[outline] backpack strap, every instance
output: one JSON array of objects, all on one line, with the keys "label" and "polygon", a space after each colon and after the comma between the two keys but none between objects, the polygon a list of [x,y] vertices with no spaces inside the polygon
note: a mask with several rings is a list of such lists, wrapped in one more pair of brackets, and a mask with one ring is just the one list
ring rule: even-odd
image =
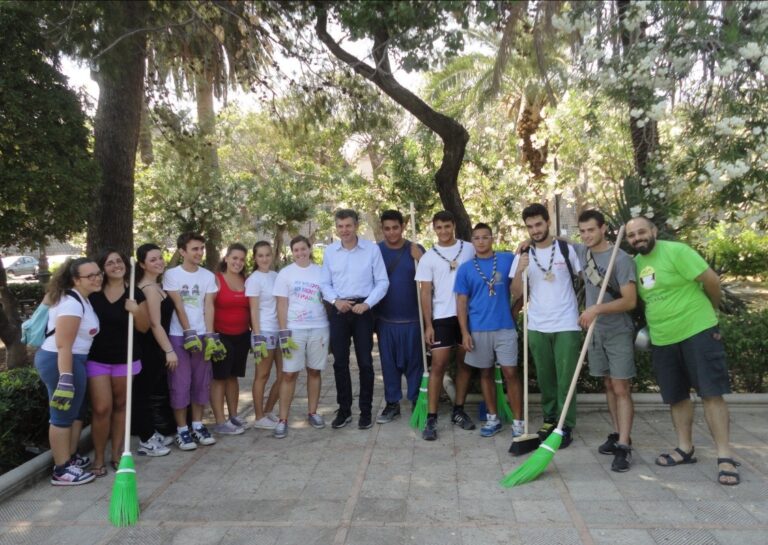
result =
[{"label": "backpack strap", "polygon": [[[610,278],[609,282],[606,288],[606,292],[611,295],[614,300],[622,298],[622,294],[610,285]],[[593,266],[595,271],[599,276],[599,271],[594,257],[589,249],[587,249],[587,261],[592,260]],[[600,276],[601,284],[604,277]]]},{"label": "backpack strap", "polygon": [[[64,293],[69,296],[72,297],[80,303],[82,308],[83,316],[85,312],[85,307],[83,302],[79,295],[77,294],[75,290],[71,289],[67,289]],[[55,334],[56,329],[55,326],[52,330],[48,331],[46,325],[45,335],[44,333],[44,338],[47,338]]]},{"label": "backpack strap", "polygon": [[556,239],[559,249],[565,260],[571,279],[571,283],[575,290],[575,284],[576,276],[574,273],[572,265],[569,258],[569,250],[568,243],[560,239]]}]

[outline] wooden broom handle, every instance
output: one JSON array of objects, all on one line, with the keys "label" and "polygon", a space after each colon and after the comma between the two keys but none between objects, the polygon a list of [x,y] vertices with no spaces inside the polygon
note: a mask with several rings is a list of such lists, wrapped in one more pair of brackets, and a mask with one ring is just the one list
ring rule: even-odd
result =
[{"label": "wooden broom handle", "polygon": [[[421,283],[416,280],[417,294],[417,302],[419,318],[419,326],[423,367],[424,374],[428,374],[427,363],[426,346],[425,344],[424,333],[423,312],[421,298]],[[410,204],[410,218],[412,234],[412,244],[416,244],[415,207],[413,201]],[[417,261],[414,265],[418,265]]]},{"label": "wooden broom handle", "polygon": [[[127,348],[126,405],[125,428],[123,453],[130,453],[130,438],[131,426],[132,404],[132,379],[133,375],[132,371],[133,351],[134,325],[134,316],[129,311],[128,322]],[[135,292],[135,279],[136,261],[134,257],[130,257],[130,264],[131,268],[130,273],[129,298],[134,300]]]}]

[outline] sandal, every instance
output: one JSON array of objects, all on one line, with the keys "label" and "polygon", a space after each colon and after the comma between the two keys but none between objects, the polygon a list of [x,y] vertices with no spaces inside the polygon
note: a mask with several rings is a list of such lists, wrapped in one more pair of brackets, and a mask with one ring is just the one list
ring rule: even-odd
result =
[{"label": "sandal", "polygon": [[[718,476],[718,480],[719,484],[727,486],[734,486],[740,484],[740,476],[737,471],[719,470]],[[738,467],[742,464],[736,461],[731,458],[717,458],[717,462],[718,466],[721,464],[731,464],[734,468]],[[723,480],[724,477],[728,477],[736,479],[732,482]]]},{"label": "sandal", "polygon": [[[691,451],[687,453],[678,448],[673,449],[681,456],[681,460],[674,459],[671,454],[665,453],[660,454],[655,461],[656,465],[663,467],[672,467],[678,465],[697,463],[697,459],[694,455],[695,448],[691,447]],[[662,464],[661,460],[665,460]]]},{"label": "sandal", "polygon": [[119,467],[119,461],[114,461],[114,460],[110,462],[110,466],[114,469],[113,470],[117,471]]},{"label": "sandal", "polygon": [[90,469],[90,471],[96,478],[100,478],[103,477],[107,475],[107,470],[106,466],[102,465],[103,466],[95,466]]}]

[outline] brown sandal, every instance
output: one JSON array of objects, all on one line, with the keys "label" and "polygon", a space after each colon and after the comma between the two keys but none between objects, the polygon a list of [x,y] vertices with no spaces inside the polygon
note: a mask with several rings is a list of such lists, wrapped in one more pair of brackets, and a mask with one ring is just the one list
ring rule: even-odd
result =
[{"label": "brown sandal", "polygon": [[106,476],[107,474],[107,470],[106,466],[101,465],[103,466],[93,467],[89,470],[96,478],[100,478]]}]

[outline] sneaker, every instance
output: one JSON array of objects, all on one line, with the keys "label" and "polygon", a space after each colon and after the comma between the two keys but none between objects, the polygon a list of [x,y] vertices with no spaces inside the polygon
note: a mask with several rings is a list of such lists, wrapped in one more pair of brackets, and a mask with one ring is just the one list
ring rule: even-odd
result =
[{"label": "sneaker", "polygon": [[435,441],[437,438],[437,417],[428,417],[426,422],[425,427],[422,433],[422,438],[427,441]]},{"label": "sneaker", "polygon": [[51,484],[57,486],[75,486],[90,483],[95,479],[95,474],[85,470],[78,466],[69,463],[61,472],[54,471],[51,480]]},{"label": "sneaker", "polygon": [[73,454],[69,462],[69,465],[73,465],[82,469],[85,469],[91,466],[92,460],[87,456],[82,456],[77,452]]},{"label": "sneaker", "polygon": [[191,435],[194,441],[199,444],[206,446],[215,444],[216,440],[212,437],[208,429],[204,425],[199,428],[192,430]]},{"label": "sneaker", "polygon": [[254,421],[252,425],[253,428],[260,429],[274,430],[278,423],[267,416],[263,417]]},{"label": "sneaker", "polygon": [[273,437],[276,438],[281,439],[286,437],[288,433],[287,421],[282,420],[277,423],[274,429],[273,433]]},{"label": "sneaker", "polygon": [[139,445],[137,451],[139,455],[154,457],[158,457],[167,455],[170,453],[170,449],[163,444],[161,440],[155,437],[160,434],[154,434],[145,442],[139,441]]},{"label": "sneaker", "polygon": [[525,420],[514,420],[511,427],[512,433],[512,438],[521,437],[525,432]]},{"label": "sneaker", "polygon": [[598,452],[602,454],[609,455],[615,454],[616,448],[617,443],[619,439],[619,434],[614,432],[609,434],[605,442],[598,447]]},{"label": "sneaker", "polygon": [[316,429],[323,429],[326,425],[324,419],[321,414],[315,413],[308,413],[308,421],[311,426]]},{"label": "sneaker", "polygon": [[276,423],[279,422],[279,417],[272,412],[268,412],[270,413],[266,413],[266,417]]},{"label": "sneaker", "polygon": [[554,421],[545,420],[543,424],[537,433],[541,442],[544,442],[555,429],[555,425]]},{"label": "sneaker", "polygon": [[150,439],[161,444],[166,447],[170,447],[174,442],[174,437],[170,435],[168,436],[162,434],[156,431]]},{"label": "sneaker", "polygon": [[502,427],[501,421],[497,418],[492,420],[489,418],[486,422],[481,428],[480,433],[481,437],[491,437],[497,434],[501,431]]},{"label": "sneaker", "polygon": [[246,429],[247,425],[247,423],[236,416],[230,416],[229,420],[233,425],[244,430]]},{"label": "sneaker", "polygon": [[377,418],[376,422],[379,424],[383,424],[391,422],[395,419],[400,417],[401,413],[399,403],[387,403],[387,404],[383,411]]},{"label": "sneaker", "polygon": [[631,465],[632,457],[631,446],[617,444],[615,448],[614,459],[611,466],[612,471],[617,472],[625,472],[629,470]]},{"label": "sneaker", "polygon": [[189,430],[185,430],[185,431],[178,433],[175,440],[177,445],[180,449],[184,451],[195,450],[197,446],[190,433]]},{"label": "sneaker", "polygon": [[568,447],[573,441],[572,432],[571,428],[564,426],[562,430],[563,433],[561,443],[559,449],[564,449]]},{"label": "sneaker", "polygon": [[[241,427],[235,425],[230,421],[228,420],[220,424],[216,424],[214,427],[214,432],[221,435],[238,435],[243,434],[245,430]],[[201,444],[207,444],[202,442],[201,442]]]},{"label": "sneaker", "polygon": [[463,409],[453,410],[452,419],[452,423],[460,426],[464,430],[474,430],[476,427],[472,420]]},{"label": "sneaker", "polygon": [[371,428],[373,424],[371,414],[361,414],[359,418],[358,425],[358,429],[367,429]]},{"label": "sneaker", "polygon": [[352,421],[352,417],[350,413],[346,411],[340,409],[336,411],[336,415],[331,425],[333,429],[339,429],[344,427]]}]

